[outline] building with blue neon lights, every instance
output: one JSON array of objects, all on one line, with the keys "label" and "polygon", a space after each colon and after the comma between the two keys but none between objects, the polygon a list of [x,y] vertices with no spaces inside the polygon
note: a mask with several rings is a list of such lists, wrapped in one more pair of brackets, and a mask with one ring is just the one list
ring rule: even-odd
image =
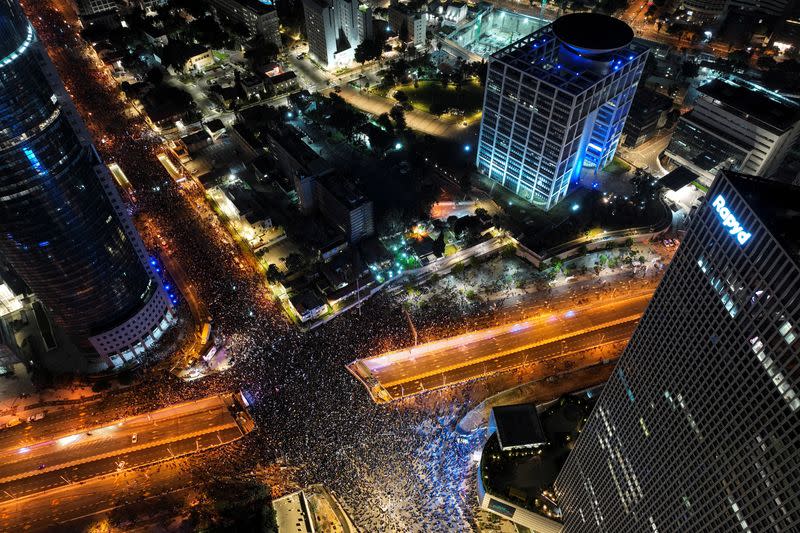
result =
[{"label": "building with blue neon lights", "polygon": [[630,533],[653,532],[781,532],[798,531],[800,505],[796,472],[800,453],[800,234],[800,187],[723,170],[692,217],[689,229],[556,480],[555,491],[564,516],[565,531]]},{"label": "building with blue neon lights", "polygon": [[[67,96],[34,31],[15,0],[0,0],[0,254],[49,310],[62,331],[72,340],[80,354],[78,366],[66,370],[83,373],[107,372],[136,364],[174,321],[172,304],[160,281],[147,262],[147,254],[107,170],[92,145],[89,136]],[[59,365],[39,361],[54,370]]]},{"label": "building with blue neon lights", "polygon": [[571,182],[578,180],[582,167],[604,167],[613,158],[647,55],[647,47],[633,42],[633,31],[622,21],[601,14],[582,13],[565,16],[490,56],[477,158],[477,167],[492,179],[536,206],[549,210],[567,194]]}]

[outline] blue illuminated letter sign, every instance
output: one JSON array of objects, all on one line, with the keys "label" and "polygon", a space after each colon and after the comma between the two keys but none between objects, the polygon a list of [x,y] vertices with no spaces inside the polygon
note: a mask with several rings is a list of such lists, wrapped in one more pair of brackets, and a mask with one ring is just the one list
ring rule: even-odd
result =
[{"label": "blue illuminated letter sign", "polygon": [[745,231],[734,215],[726,205],[725,199],[719,194],[714,200],[712,204],[722,222],[722,224],[725,228],[729,228],[729,233],[734,236],[735,236],[740,245],[744,245],[751,237],[751,233]]}]

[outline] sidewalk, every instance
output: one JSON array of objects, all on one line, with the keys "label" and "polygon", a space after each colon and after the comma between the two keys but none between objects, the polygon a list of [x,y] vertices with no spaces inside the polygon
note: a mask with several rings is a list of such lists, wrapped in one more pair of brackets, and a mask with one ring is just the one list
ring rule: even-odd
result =
[{"label": "sidewalk", "polygon": [[74,385],[62,388],[50,388],[38,390],[31,381],[30,377],[23,363],[17,363],[14,367],[14,374],[0,378],[0,430],[16,420],[24,422],[31,416],[66,405],[82,402],[109,392],[98,393],[92,390],[91,386],[83,385]]},{"label": "sidewalk", "polygon": [[606,364],[600,364],[582,368],[529,382],[501,392],[488,398],[469,411],[459,422],[456,430],[459,434],[467,436],[487,426],[491,409],[496,406],[524,403],[533,403],[538,404],[553,400],[563,395],[593,387],[605,383],[613,371],[615,361],[610,361]]}]

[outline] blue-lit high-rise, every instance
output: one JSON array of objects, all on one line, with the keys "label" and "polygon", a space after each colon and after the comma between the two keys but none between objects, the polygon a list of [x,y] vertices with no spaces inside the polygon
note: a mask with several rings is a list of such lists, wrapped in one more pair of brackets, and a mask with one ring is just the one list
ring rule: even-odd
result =
[{"label": "blue-lit high-rise", "polygon": [[647,48],[633,41],[633,30],[622,21],[600,14],[582,13],[565,16],[492,55],[489,62],[482,121],[477,154],[477,166],[485,174],[519,196],[539,207],[549,209],[566,195],[571,181],[576,180],[584,166],[604,167],[614,156],[630,106],[646,60]]},{"label": "blue-lit high-rise", "polygon": [[66,370],[85,373],[109,372],[137,363],[175,319],[169,298],[148,265],[145,249],[109,176],[32,27],[15,0],[0,0],[0,253],[51,312],[60,328],[74,341],[83,356],[80,364]]}]

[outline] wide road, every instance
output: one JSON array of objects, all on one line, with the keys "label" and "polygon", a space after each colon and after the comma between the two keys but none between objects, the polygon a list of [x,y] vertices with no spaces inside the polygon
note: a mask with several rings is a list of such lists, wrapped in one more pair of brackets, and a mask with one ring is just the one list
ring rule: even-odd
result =
[{"label": "wide road", "polygon": [[228,407],[229,397],[214,396],[195,402],[189,402],[143,415],[121,420],[103,427],[99,427],[28,443],[18,447],[6,447],[0,451],[0,501],[19,498],[78,481],[82,481],[123,469],[152,463],[238,439],[243,433]]},{"label": "wide road", "polygon": [[39,493],[26,498],[0,503],[0,531],[85,531],[104,513],[116,508],[132,504],[135,509],[147,514],[147,508],[156,513],[165,506],[185,504],[186,493],[196,482],[184,460],[180,460],[122,472],[107,476],[93,479],[80,484],[59,487],[47,492]]},{"label": "wide road", "polygon": [[386,400],[386,394],[394,399],[511,369],[526,364],[561,357],[630,338],[652,295],[652,289],[647,288],[628,292],[612,300],[564,309],[542,312],[526,320],[485,329],[357,361],[347,367],[364,382],[375,387],[370,393]]}]

